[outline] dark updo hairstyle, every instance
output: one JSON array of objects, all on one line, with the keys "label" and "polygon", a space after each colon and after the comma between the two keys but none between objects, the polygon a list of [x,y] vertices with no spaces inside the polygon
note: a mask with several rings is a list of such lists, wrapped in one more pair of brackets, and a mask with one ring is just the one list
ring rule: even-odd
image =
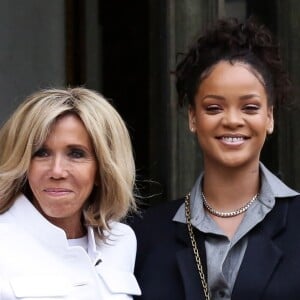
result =
[{"label": "dark updo hairstyle", "polygon": [[199,37],[189,50],[177,67],[175,71],[179,105],[183,106],[186,104],[193,105],[195,95],[201,82],[215,64],[223,60],[232,63],[237,62],[241,62],[249,65],[252,71],[260,80],[264,84],[268,99],[269,105],[274,105],[285,100],[290,86],[290,82],[288,76],[283,67],[278,45],[271,33],[264,25],[260,24],[253,18],[249,18],[245,23],[240,23],[236,18],[220,19],[212,28],[207,30],[205,34]]}]

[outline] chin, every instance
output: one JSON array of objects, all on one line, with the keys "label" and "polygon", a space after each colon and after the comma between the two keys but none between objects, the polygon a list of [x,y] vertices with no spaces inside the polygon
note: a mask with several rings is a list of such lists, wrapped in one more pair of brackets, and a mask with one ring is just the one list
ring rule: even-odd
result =
[{"label": "chin", "polygon": [[246,168],[250,166],[258,165],[259,164],[259,160],[254,160],[256,161],[251,160],[251,161],[243,159],[231,159],[233,160],[228,160],[223,162],[223,165],[228,168],[238,169],[242,168]]}]

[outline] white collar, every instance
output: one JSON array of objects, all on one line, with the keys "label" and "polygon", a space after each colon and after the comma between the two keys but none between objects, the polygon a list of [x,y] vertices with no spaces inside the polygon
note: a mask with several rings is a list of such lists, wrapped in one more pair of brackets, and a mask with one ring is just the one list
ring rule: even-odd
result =
[{"label": "white collar", "polygon": [[[13,215],[15,224],[21,228],[28,232],[32,235],[49,249],[57,250],[66,249],[69,247],[66,234],[64,230],[53,224],[46,219],[34,206],[28,199],[24,194],[20,194],[16,199],[12,207],[8,210],[8,214]],[[89,226],[87,227],[88,243],[88,254],[93,262],[98,259],[100,254],[96,244],[96,240],[93,228]]]}]

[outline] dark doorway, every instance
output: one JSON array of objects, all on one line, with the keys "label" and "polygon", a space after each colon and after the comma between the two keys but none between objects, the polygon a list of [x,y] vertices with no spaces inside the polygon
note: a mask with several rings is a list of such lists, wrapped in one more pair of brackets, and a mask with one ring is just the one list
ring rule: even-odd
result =
[{"label": "dark doorway", "polygon": [[[147,192],[146,181],[149,177],[149,120],[149,28],[149,10],[147,1],[96,0],[90,3],[89,10],[97,7],[97,13],[92,16],[88,14],[87,3],[83,0],[67,0],[65,5],[66,15],[66,84],[72,86],[83,85],[90,88],[90,79],[87,73],[87,67],[99,69],[101,76],[92,80],[97,82],[96,87],[106,98],[110,99],[115,107],[126,122],[131,136],[134,152],[137,171],[137,185],[143,194]],[[95,60],[94,65],[87,49],[91,50],[99,59]],[[89,37],[87,31],[92,25],[97,27]]]},{"label": "dark doorway", "polygon": [[103,79],[102,86],[102,91],[105,96],[112,99],[115,106],[126,122],[131,135],[135,154],[138,181],[148,178],[148,151],[149,147],[148,120],[149,93],[148,89],[149,75],[148,69],[149,53],[149,35],[148,6],[147,1],[132,1],[104,0],[100,2],[99,19],[101,23],[102,33],[102,75]]}]

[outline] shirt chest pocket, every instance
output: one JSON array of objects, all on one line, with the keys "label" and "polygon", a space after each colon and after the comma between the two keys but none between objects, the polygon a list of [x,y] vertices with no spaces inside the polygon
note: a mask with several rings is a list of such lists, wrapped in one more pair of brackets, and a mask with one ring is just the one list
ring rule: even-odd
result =
[{"label": "shirt chest pocket", "polygon": [[10,285],[16,298],[19,299],[44,299],[64,299],[70,292],[71,287],[71,283],[63,277],[59,276],[42,276],[25,276],[15,277],[10,279]]},{"label": "shirt chest pocket", "polygon": [[122,294],[125,295],[141,295],[141,291],[135,277],[132,273],[124,271],[114,269],[107,267],[101,266],[100,268],[96,268],[99,276],[103,281],[106,287],[112,295]]}]

